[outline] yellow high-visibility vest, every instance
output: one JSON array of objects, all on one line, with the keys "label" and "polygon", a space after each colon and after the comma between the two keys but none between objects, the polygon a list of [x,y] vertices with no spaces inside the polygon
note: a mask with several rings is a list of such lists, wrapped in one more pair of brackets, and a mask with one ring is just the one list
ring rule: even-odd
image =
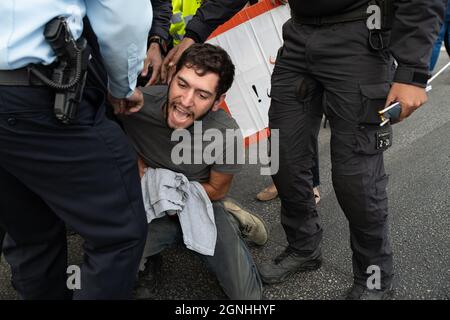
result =
[{"label": "yellow high-visibility vest", "polygon": [[185,28],[187,24],[192,18],[195,14],[197,10],[200,6],[203,0],[172,0],[173,14],[171,20],[171,24],[169,32],[173,39],[173,46],[177,45],[183,38],[185,34]]}]

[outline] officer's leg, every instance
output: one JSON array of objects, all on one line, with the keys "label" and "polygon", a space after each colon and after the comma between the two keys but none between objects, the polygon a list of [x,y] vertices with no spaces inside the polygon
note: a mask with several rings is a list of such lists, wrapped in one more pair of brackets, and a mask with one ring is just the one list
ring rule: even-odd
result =
[{"label": "officer's leg", "polygon": [[[350,240],[353,253],[354,282],[365,286],[367,278],[373,271],[368,274],[366,272],[369,266],[373,265],[379,267],[381,271],[382,286],[386,287],[391,284],[392,272],[392,253],[388,236],[388,214],[386,185],[388,178],[385,173],[383,161],[383,150],[376,148],[376,134],[379,130],[379,126],[361,125],[356,122],[350,123],[341,119],[335,115],[330,115],[330,124],[332,132],[331,139],[332,171],[333,184],[337,198],[349,222],[351,238]],[[338,101],[331,98],[333,94],[327,93],[327,99],[331,105],[339,105]],[[355,104],[361,104],[360,94],[355,94]]]},{"label": "officer's leg", "polygon": [[269,111],[269,126],[271,131],[279,130],[279,170],[272,177],[277,188],[281,202],[281,221],[289,244],[288,248],[271,262],[265,263],[260,266],[260,271],[263,281],[267,283],[275,283],[284,281],[290,275],[298,271],[313,270],[321,266],[320,244],[322,236],[322,230],[320,226],[313,191],[313,182],[312,171],[315,148],[312,137],[317,138],[321,117],[321,101],[322,89],[320,85],[308,75],[306,43],[308,43],[313,31],[309,26],[300,25],[288,20],[283,26],[283,36],[284,44],[278,54],[271,80],[271,105]]},{"label": "officer's leg", "polygon": [[322,230],[319,223],[312,187],[312,178],[313,156],[315,152],[315,146],[313,142],[317,137],[320,125],[321,113],[321,98],[322,90],[318,83],[308,76],[307,60],[308,59],[306,46],[314,32],[309,26],[300,25],[288,20],[283,26],[283,36],[284,44],[278,53],[276,62],[271,81],[271,104],[269,112],[269,126],[271,130],[279,130],[279,170],[273,177],[281,202],[281,222],[286,233],[289,247],[297,253],[303,256],[309,256],[317,251],[322,237]]},{"label": "officer's leg", "polygon": [[[312,111],[321,109],[320,101],[321,91],[316,82],[309,81],[306,75],[293,73],[289,71],[281,72],[274,71],[272,78],[272,85],[271,94],[272,100],[269,115],[269,125],[271,130],[279,130],[279,171],[272,177],[277,188],[281,202],[281,222],[286,233],[289,246],[299,253],[307,256],[316,251],[319,246],[322,235],[322,230],[319,223],[313,192],[313,178],[311,169],[314,165],[313,158],[315,151],[315,144],[311,136],[317,137],[320,125],[320,117]],[[299,97],[299,88],[304,85],[311,87],[307,96]]]},{"label": "officer's leg", "polygon": [[240,233],[237,225],[233,218],[224,208],[222,202],[213,202],[213,206],[217,231],[217,239],[214,256],[208,256],[202,255],[207,264],[215,274],[226,295],[231,299],[261,299],[263,290],[261,280],[250,252],[245,243],[239,235]]},{"label": "officer's leg", "polygon": [[[357,21],[319,28],[314,39],[310,46],[315,58],[312,68],[314,75],[325,86],[324,107],[331,126],[331,152],[333,184],[337,198],[349,222],[350,228],[355,282],[365,286],[369,275],[365,272],[370,265],[378,266],[381,270],[381,287],[390,285],[392,274],[392,254],[387,231],[387,196],[386,189],[387,179],[383,164],[383,149],[376,146],[386,146],[389,139],[390,126],[379,127],[380,119],[377,111],[384,106],[393,72],[393,60],[387,50],[375,50],[369,48],[369,37],[374,36],[371,40],[378,39],[367,28],[365,21]],[[381,37],[386,44],[388,34],[384,33]]]},{"label": "officer's leg", "polygon": [[81,289],[75,291],[74,297],[88,299],[130,298],[138,266],[144,246],[147,227],[135,155],[124,134],[116,124],[104,118],[103,97],[97,90],[89,88],[85,90],[85,99],[80,105],[76,124],[66,125],[59,123],[54,117],[52,107],[53,93],[40,89],[34,93],[33,88],[2,88],[3,99],[10,109],[7,116],[16,120],[0,122],[0,164],[40,197],[59,217],[85,239],[84,246],[85,255],[81,271]]},{"label": "officer's leg", "polygon": [[4,255],[11,268],[13,285],[22,299],[62,299],[71,297],[66,286],[67,253],[65,227],[63,223],[41,199],[0,166],[0,221],[8,232],[4,242]]},{"label": "officer's leg", "polygon": [[272,261],[262,264],[259,269],[264,282],[269,284],[283,282],[292,274],[299,271],[315,270],[321,266],[321,254],[320,245],[322,234],[313,191],[313,178],[312,171],[316,140],[320,126],[321,116],[321,97],[322,91],[320,85],[305,74],[297,74],[290,71],[278,72],[276,68],[272,76],[271,103],[269,114],[269,124],[271,131],[279,130],[279,171],[272,177],[278,191],[281,202],[281,222],[287,237],[288,247]]}]

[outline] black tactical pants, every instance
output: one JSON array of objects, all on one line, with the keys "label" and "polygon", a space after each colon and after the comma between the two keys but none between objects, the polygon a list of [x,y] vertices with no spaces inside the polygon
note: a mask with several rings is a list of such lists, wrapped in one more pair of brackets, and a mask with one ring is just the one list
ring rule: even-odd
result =
[{"label": "black tactical pants", "polygon": [[[379,127],[378,110],[384,107],[394,69],[393,60],[387,51],[377,51],[369,49],[368,41],[369,33],[364,21],[360,21],[321,26],[301,25],[291,19],[283,25],[284,46],[279,51],[272,79],[272,101],[269,113],[269,125],[271,130],[280,129],[280,169],[273,178],[281,199],[281,219],[290,247],[306,257],[319,247],[322,235],[313,195],[311,170],[314,151],[311,134],[318,135],[322,112],[326,114],[330,122],[331,132],[331,153],[333,186],[339,202],[349,222],[355,282],[365,285],[367,277],[366,271],[369,265],[377,265],[381,270],[381,287],[389,285],[392,277],[392,254],[388,234],[386,176],[383,163],[383,149],[377,149],[377,131],[391,132],[390,126]],[[385,41],[389,34],[384,34]]]}]

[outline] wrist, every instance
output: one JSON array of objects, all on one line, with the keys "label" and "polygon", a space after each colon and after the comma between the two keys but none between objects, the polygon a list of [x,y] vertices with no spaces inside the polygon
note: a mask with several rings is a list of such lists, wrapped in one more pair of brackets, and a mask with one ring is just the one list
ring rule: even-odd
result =
[{"label": "wrist", "polygon": [[164,55],[168,54],[167,53],[167,44],[165,40],[159,36],[155,35],[153,35],[148,37],[147,44],[148,48],[150,48],[150,46],[155,45],[159,46],[160,52]]},{"label": "wrist", "polygon": [[161,47],[158,43],[154,42],[150,43],[149,42],[148,50],[152,49],[156,49],[161,52]]},{"label": "wrist", "polygon": [[117,97],[110,92],[108,92],[107,95],[107,97],[110,102],[114,102],[115,103],[120,101],[124,99],[123,97],[121,98]]}]

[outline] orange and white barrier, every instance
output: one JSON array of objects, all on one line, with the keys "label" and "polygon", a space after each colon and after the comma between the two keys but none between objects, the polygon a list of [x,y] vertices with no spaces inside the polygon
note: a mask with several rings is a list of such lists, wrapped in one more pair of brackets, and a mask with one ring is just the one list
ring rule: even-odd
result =
[{"label": "orange and white barrier", "polygon": [[274,5],[268,0],[264,0],[252,6],[245,8],[224,24],[217,28],[207,41],[208,42],[222,47],[229,53],[236,67],[235,81],[226,96],[224,109],[228,111],[236,120],[240,127],[247,144],[251,141],[255,141],[254,136],[259,138],[267,136],[268,118],[268,112],[270,104],[270,79],[277,53],[282,44],[282,24],[290,18],[290,10],[288,5]]}]

